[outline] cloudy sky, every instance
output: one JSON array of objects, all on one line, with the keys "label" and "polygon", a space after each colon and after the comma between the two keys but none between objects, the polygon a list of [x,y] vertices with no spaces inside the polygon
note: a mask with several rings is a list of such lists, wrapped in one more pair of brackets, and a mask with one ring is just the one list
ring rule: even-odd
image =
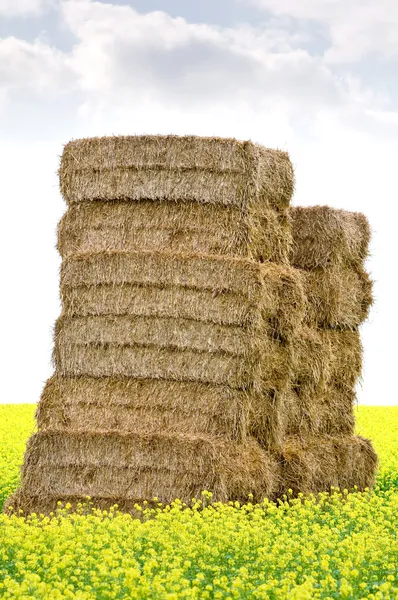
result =
[{"label": "cloudy sky", "polygon": [[0,155],[2,207],[0,225],[2,288],[0,295],[1,329],[3,333],[2,379],[0,402],[37,402],[44,382],[51,372],[52,328],[60,310],[58,295],[59,258],[55,248],[55,225],[66,208],[58,192],[57,170],[63,146],[70,138],[109,134],[167,133],[233,136],[288,150],[295,167],[297,183],[294,204],[325,204],[366,213],[373,228],[372,256],[368,264],[375,282],[376,303],[368,323],[362,329],[365,352],[365,368],[358,401],[365,404],[398,404],[395,381],[398,337],[396,265],[398,128],[398,4],[396,0],[139,0],[104,2],[85,0],[0,0]]}]

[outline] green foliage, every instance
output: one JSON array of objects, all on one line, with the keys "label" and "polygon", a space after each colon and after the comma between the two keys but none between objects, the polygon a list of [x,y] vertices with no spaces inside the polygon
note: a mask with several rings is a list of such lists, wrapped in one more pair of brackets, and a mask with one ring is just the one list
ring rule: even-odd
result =
[{"label": "green foliage", "polygon": [[[0,516],[0,597],[9,600],[75,599],[79,600],[106,599],[241,599],[286,599],[301,600],[346,598],[365,599],[398,599],[397,584],[398,547],[396,538],[398,506],[398,408],[359,407],[358,412],[358,432],[373,440],[382,462],[375,491],[349,494],[342,491],[322,495],[317,501],[312,497],[280,502],[278,506],[267,501],[260,505],[212,504],[208,493],[188,508],[177,501],[170,507],[144,509],[141,521],[114,511],[106,513],[81,507],[80,514],[70,514],[67,509],[60,509],[54,519],[34,514],[26,520],[18,516]],[[25,442],[33,427],[33,407],[0,407],[0,498],[4,499],[16,486]]]}]

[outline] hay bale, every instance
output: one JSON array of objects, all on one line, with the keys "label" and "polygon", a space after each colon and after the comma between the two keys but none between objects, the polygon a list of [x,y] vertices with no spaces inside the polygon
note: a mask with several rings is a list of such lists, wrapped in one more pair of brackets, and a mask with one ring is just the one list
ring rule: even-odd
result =
[{"label": "hay bale", "polygon": [[296,337],[292,339],[292,359],[294,367],[294,377],[291,384],[298,390],[305,388],[311,394],[323,394],[328,386],[336,384],[342,387],[353,388],[360,377],[362,366],[362,348],[359,331],[350,330],[317,330],[303,325]]},{"label": "hay bale", "polygon": [[49,498],[82,497],[89,495],[93,498],[122,499],[139,502],[156,497],[167,504],[178,497],[187,503],[204,489],[212,491],[216,500],[225,501],[230,499],[245,500],[251,492],[259,500],[274,493],[279,483],[276,475],[278,471],[277,461],[265,452],[253,440],[243,445],[217,438],[205,436],[159,434],[83,433],[48,432],[35,434],[29,441],[22,473],[22,483],[21,496]]},{"label": "hay bale", "polygon": [[[134,286],[134,295],[131,299],[128,313],[148,316],[154,314],[161,316],[177,316],[221,323],[226,312],[229,324],[236,311],[245,318],[250,317],[256,329],[263,320],[271,323],[276,333],[284,338],[291,336],[301,322],[306,309],[306,302],[301,274],[290,267],[268,263],[262,264],[246,259],[219,257],[195,254],[191,255],[150,252],[105,252],[72,256],[64,261],[61,270],[61,296],[67,312],[71,314],[71,306],[77,305],[80,291],[87,297],[92,311],[99,295],[104,293],[108,302],[113,295],[113,304],[120,302],[123,309],[127,310],[126,299],[121,286]],[[210,292],[216,299],[208,304],[201,304],[205,291]],[[139,290],[144,286],[151,286],[152,302],[147,303],[146,293]],[[153,298],[162,300],[158,308],[154,307]],[[101,293],[87,288],[101,286]],[[181,302],[178,306],[174,304],[176,294]],[[169,298],[166,288],[173,289]],[[216,315],[216,307],[221,309],[220,315]],[[154,286],[163,293],[153,292]],[[108,288],[102,286],[114,286],[113,292]],[[78,291],[74,293],[70,289],[79,287]],[[232,307],[232,316],[228,314]],[[171,308],[172,314],[166,311]],[[204,295],[210,299],[210,294]]]},{"label": "hay bale", "polygon": [[119,378],[62,377],[55,374],[46,382],[36,413],[38,431],[109,431],[153,433],[160,431],[178,433],[221,436],[239,442],[246,442],[250,433],[266,450],[280,447],[285,428],[281,427],[280,414],[285,408],[277,404],[275,390],[266,390],[262,393],[256,393],[252,390],[236,390],[227,386],[167,380]]},{"label": "hay bale", "polygon": [[287,414],[284,431],[285,434],[302,436],[313,435],[353,435],[355,427],[355,421],[353,409],[356,401],[356,394],[354,389],[337,383],[330,382],[323,390],[316,392],[311,385],[303,385],[298,388],[291,388],[283,394],[284,407]]},{"label": "hay bale", "polygon": [[116,377],[125,377],[167,379],[228,385],[234,388],[243,389],[252,385],[254,377],[254,367],[252,361],[219,353],[200,353],[188,350],[165,349],[145,347],[131,347],[111,346],[107,347],[78,345],[58,346],[54,353],[54,363],[58,373],[63,376]]},{"label": "hay bale", "polygon": [[217,291],[184,287],[170,284],[159,287],[155,284],[116,284],[110,283],[95,285],[70,285],[63,282],[61,286],[61,297],[64,315],[68,317],[110,315],[125,315],[153,317],[164,317],[190,319],[206,322],[227,325],[248,327],[256,324],[259,318],[259,312],[257,303],[237,293],[226,291]]},{"label": "hay bale", "polygon": [[171,433],[204,434],[219,436],[241,442],[246,441],[248,415],[251,395],[241,390],[234,390],[228,387],[194,382],[186,382],[166,380],[118,378],[59,377],[55,374],[46,383],[36,413],[38,431],[109,431],[155,433],[159,431],[167,431]]},{"label": "hay bale", "polygon": [[159,286],[170,285],[176,285],[193,289],[207,289],[213,291],[230,291],[241,294],[249,298],[259,299],[261,291],[261,265],[253,261],[242,259],[193,254],[192,255],[155,252],[115,252],[110,251],[72,256],[64,261],[61,268],[61,285],[98,285],[110,283],[115,284],[150,284]]},{"label": "hay bale", "polygon": [[303,326],[288,344],[284,344],[286,377],[277,379],[278,386],[272,386],[269,379],[263,394],[254,395],[251,402],[251,409],[249,413],[249,431],[265,449],[273,449],[282,444],[285,435],[323,435],[352,434],[354,430],[354,420],[353,407],[355,400],[355,386],[361,373],[362,357],[362,347],[358,331],[315,330],[307,326]]},{"label": "hay bale", "polygon": [[361,375],[363,350],[360,334],[358,330],[328,330],[321,331],[321,335],[324,339],[328,339],[331,345],[332,357],[330,379],[330,383],[336,383],[343,387],[353,388],[357,383]]},{"label": "hay bale", "polygon": [[292,348],[294,371],[292,382],[293,387],[300,388],[306,385],[310,385],[312,389],[317,390],[324,389],[330,379],[331,371],[332,354],[330,341],[327,333],[323,334],[319,330],[303,325],[299,330],[297,334],[292,340]]},{"label": "hay bale", "polygon": [[292,240],[289,214],[287,209],[275,210],[264,208],[261,215],[249,230],[246,214],[237,208],[191,202],[175,202],[142,200],[133,204],[127,201],[107,202],[87,202],[71,205],[61,220],[58,227],[58,250],[63,258],[79,253],[89,253],[109,250],[128,251],[158,251],[251,257],[261,261],[268,261],[287,264]]},{"label": "hay bale", "polygon": [[321,327],[356,328],[367,318],[373,300],[372,293],[372,282],[368,274],[361,268],[355,269],[347,267],[334,267],[329,269],[315,269],[311,271],[301,271],[304,275],[306,295],[308,300],[307,307],[306,322]]},{"label": "hay bale", "polygon": [[187,349],[167,348],[156,346],[142,346],[96,345],[74,344],[68,340],[64,343],[56,342],[53,356],[56,370],[61,376],[122,377],[164,379],[210,383],[218,385],[227,385],[235,389],[252,389],[260,391],[268,387],[277,387],[288,379],[291,368],[286,362],[283,345],[269,343],[269,349],[263,356],[261,362],[258,350],[246,356],[232,355],[221,352],[204,352]]},{"label": "hay bale", "polygon": [[370,441],[361,437],[360,436],[322,436],[294,437],[286,438],[281,451],[281,478],[282,484],[278,494],[286,493],[290,488],[295,495],[300,492],[307,493],[315,493],[325,491],[329,491],[331,487],[352,490],[356,485],[360,491],[373,485],[377,466],[377,456]]},{"label": "hay bale", "polygon": [[251,213],[255,218],[265,206],[287,206],[293,193],[294,183],[293,169],[287,153],[268,149],[251,142],[240,142],[234,139],[204,138],[193,136],[118,136],[75,140],[66,145],[62,156],[59,175],[61,192],[68,203],[97,200],[133,200],[138,201],[150,199],[172,201],[192,201],[238,207]]},{"label": "hay bale", "polygon": [[55,342],[57,347],[75,344],[80,345],[109,346],[153,346],[159,348],[189,349],[194,351],[211,353],[218,352],[234,356],[248,356],[261,344],[261,349],[267,343],[266,334],[257,341],[248,330],[240,326],[222,325],[190,319],[121,315],[106,315],[104,316],[72,317],[60,317],[57,321],[55,329]]},{"label": "hay bale", "polygon": [[326,206],[313,206],[309,207],[291,207],[293,243],[290,261],[297,268],[308,269],[327,268],[346,265],[355,268],[360,268],[367,257],[370,238],[370,228],[367,219],[362,213],[350,212],[339,210]]}]

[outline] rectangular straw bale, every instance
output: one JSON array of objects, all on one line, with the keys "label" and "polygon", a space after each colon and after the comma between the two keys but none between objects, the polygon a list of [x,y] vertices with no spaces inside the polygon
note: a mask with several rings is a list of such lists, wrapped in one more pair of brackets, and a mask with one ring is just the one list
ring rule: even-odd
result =
[{"label": "rectangular straw bale", "polygon": [[175,285],[165,285],[161,287],[155,284],[115,284],[111,283],[95,285],[67,285],[63,283],[61,287],[61,296],[64,315],[68,317],[83,316],[116,315],[125,315],[155,317],[169,317],[191,319],[212,323],[247,327],[257,322],[259,318],[259,311],[257,303],[240,294],[226,291],[215,292],[211,290],[191,288]]},{"label": "rectangular straw bale", "polygon": [[305,388],[307,394],[323,394],[329,385],[336,385],[353,388],[361,375],[362,363],[362,347],[359,332],[354,330],[318,330],[304,325],[292,341],[292,345],[294,376],[292,383],[297,390]]},{"label": "rectangular straw bale", "polygon": [[241,442],[247,438],[247,424],[252,394],[239,390],[234,390],[228,387],[200,383],[163,380],[119,378],[59,377],[55,374],[46,383],[37,409],[36,416],[39,431],[53,430],[64,431],[117,431],[129,433],[140,432],[152,433],[162,431],[178,433],[206,434],[221,436]]},{"label": "rectangular straw bale", "polygon": [[285,430],[287,435],[353,435],[355,427],[354,408],[356,397],[355,389],[330,382],[322,392],[315,392],[311,386],[304,385],[297,389],[292,389],[284,394],[285,407],[288,413]]},{"label": "rectangular straw bale", "polygon": [[103,252],[73,256],[63,261],[61,272],[61,285],[72,286],[76,285],[127,284],[146,284],[162,286],[167,285],[176,285],[196,289],[206,289],[214,292],[229,291],[244,295],[248,298],[258,300],[261,290],[260,265],[249,260],[201,255],[172,254],[159,252],[118,252]]},{"label": "rectangular straw bale", "polygon": [[316,436],[298,437],[293,436],[286,439],[281,452],[282,485],[279,493],[286,493],[290,488],[296,496],[299,492],[308,493],[316,493],[329,490],[333,487],[352,490],[356,485],[360,491],[373,486],[377,464],[377,456],[370,441],[358,436]]},{"label": "rectangular straw bale", "polygon": [[256,217],[264,206],[288,206],[294,187],[293,169],[287,153],[262,147],[249,141],[241,142],[233,139],[205,138],[194,136],[120,136],[81,139],[69,142],[64,148],[59,172],[61,192],[68,203],[97,200],[142,200],[193,201],[239,207]]},{"label": "rectangular straw bale", "polygon": [[201,353],[188,350],[164,349],[157,347],[88,346],[75,344],[66,346],[62,345],[57,346],[54,353],[54,363],[58,373],[64,376],[119,377],[169,379],[228,385],[234,388],[244,388],[252,385],[254,377],[253,372],[253,365],[247,360],[219,353]]},{"label": "rectangular straw bale", "polygon": [[102,345],[88,345],[74,343],[68,340],[56,341],[53,355],[55,367],[61,376],[124,377],[164,379],[183,381],[193,381],[228,386],[238,389],[254,388],[260,390],[266,387],[277,387],[287,381],[291,367],[286,361],[285,346],[268,340],[261,362],[258,350],[246,356],[232,355],[221,352],[211,352],[156,346],[141,346],[137,345],[121,346],[112,344]]},{"label": "rectangular straw bale", "polygon": [[310,270],[320,268],[327,268],[345,265],[357,268],[362,266],[367,256],[370,238],[370,228],[367,218],[361,213],[335,209],[328,206],[317,206],[303,207],[291,207],[293,243],[290,262],[296,267]]},{"label": "rectangular straw bale", "polygon": [[159,348],[173,348],[194,350],[200,352],[219,352],[234,356],[244,356],[251,355],[256,345],[268,343],[263,338],[257,341],[250,332],[239,326],[221,325],[194,320],[169,317],[153,317],[124,315],[118,316],[107,315],[103,316],[73,317],[60,317],[57,321],[55,329],[55,342],[58,347],[71,344],[104,346],[108,345],[123,346],[155,346]]},{"label": "rectangular straw bale", "polygon": [[[113,304],[121,304],[123,309],[130,314],[195,318],[202,321],[223,322],[232,305],[232,313],[225,322],[232,323],[236,312],[253,318],[253,327],[258,327],[259,321],[265,320],[271,323],[277,335],[288,338],[300,324],[305,313],[306,305],[302,276],[297,270],[287,266],[270,263],[261,264],[247,259],[148,252],[106,252],[73,256],[64,261],[61,271],[61,296],[70,315],[71,304],[78,304],[78,293],[88,293],[83,286],[115,286]],[[134,290],[137,294],[126,307],[128,300],[118,286],[137,286]],[[147,303],[146,293],[139,293],[138,286],[151,286],[152,302]],[[92,291],[87,294],[91,310],[95,309],[95,302],[98,295]],[[209,298],[211,294],[203,295],[206,290],[218,299],[202,305],[198,299]],[[175,287],[191,291],[184,302],[183,294],[176,292]],[[238,309],[234,295],[238,296],[243,308]],[[168,298],[165,288],[173,288],[172,297]],[[165,292],[161,295],[152,291],[155,287]],[[106,301],[113,294],[106,289]],[[79,286],[79,292],[73,293],[69,290]],[[174,304],[175,294],[182,306]],[[157,310],[153,300],[161,300]],[[227,295],[225,300],[216,297]],[[192,293],[198,289],[199,295]],[[92,295],[96,296],[93,303]]]},{"label": "rectangular straw bale", "polygon": [[39,431],[55,430],[62,431],[100,431],[145,432],[150,433],[162,431],[222,436],[243,443],[250,433],[267,449],[279,447],[282,433],[279,413],[281,408],[275,399],[276,393],[269,389],[261,393],[233,389],[226,386],[198,383],[165,380],[118,378],[62,377],[55,374],[46,382],[36,413],[36,418]]},{"label": "rectangular straw bale", "polygon": [[294,388],[290,385],[274,389],[265,390],[263,394],[253,394],[251,398],[250,407],[248,414],[248,431],[259,442],[261,446],[268,450],[277,450],[283,443],[286,436],[296,435],[300,436],[315,435],[353,435],[355,426],[355,421],[353,409],[356,397],[355,389],[331,382],[320,391],[314,391],[314,386],[304,384],[299,388]]},{"label": "rectangular straw bale", "polygon": [[330,381],[345,387],[354,387],[357,383],[361,375],[363,350],[359,330],[331,330],[327,331],[321,331],[321,335],[324,339],[328,339],[331,345],[332,355],[332,365]]},{"label": "rectangular straw bale", "polygon": [[305,288],[308,302],[307,307],[306,322],[321,327],[357,328],[367,317],[373,300],[372,293],[372,283],[367,273],[361,268],[356,269],[348,267],[335,267],[328,269],[316,269],[309,271],[302,271],[305,277]]},{"label": "rectangular straw bale", "polygon": [[193,202],[175,202],[143,200],[139,202],[85,202],[71,205],[61,220],[58,227],[58,250],[63,258],[79,253],[88,253],[108,250],[129,251],[157,251],[226,255],[248,257],[253,257],[257,260],[281,263],[288,263],[292,240],[289,214],[287,209],[275,210],[265,208],[249,230],[248,217],[237,208]]},{"label": "rectangular straw bale", "polygon": [[293,364],[294,374],[292,382],[295,387],[299,388],[304,385],[310,385],[312,389],[318,391],[325,388],[329,381],[331,376],[332,350],[328,334],[322,335],[321,331],[303,324],[292,341]]},{"label": "rectangular straw bale", "polygon": [[239,444],[219,438],[200,436],[159,434],[83,433],[48,432],[36,434],[29,440],[22,472],[22,495],[61,498],[65,496],[82,497],[89,495],[93,498],[120,498],[140,502],[157,497],[162,501],[168,503],[178,497],[187,503],[204,489],[214,492],[216,500],[225,501],[232,499],[245,500],[251,492],[258,500],[272,494],[279,483],[277,461],[263,450],[255,441]]}]

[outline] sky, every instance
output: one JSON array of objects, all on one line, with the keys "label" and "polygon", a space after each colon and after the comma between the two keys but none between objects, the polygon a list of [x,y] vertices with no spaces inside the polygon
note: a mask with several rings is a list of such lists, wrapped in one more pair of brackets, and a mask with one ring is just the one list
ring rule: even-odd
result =
[{"label": "sky", "polygon": [[398,205],[396,180],[398,153],[398,4],[395,0],[144,0],[97,2],[87,0],[0,0],[0,181],[2,200],[0,227],[2,287],[0,295],[2,346],[0,403],[36,403],[45,381],[52,373],[51,359],[53,327],[60,310],[58,283],[60,259],[55,248],[57,223],[67,208],[59,194],[57,172],[63,147],[70,139],[95,135],[161,133],[213,135],[248,139],[289,152],[296,172],[295,206],[323,204],[366,213],[373,231],[370,260],[366,263],[374,281],[375,303],[367,323],[363,325],[364,369],[357,396],[360,404],[398,405],[395,381],[398,337],[396,259]]}]

